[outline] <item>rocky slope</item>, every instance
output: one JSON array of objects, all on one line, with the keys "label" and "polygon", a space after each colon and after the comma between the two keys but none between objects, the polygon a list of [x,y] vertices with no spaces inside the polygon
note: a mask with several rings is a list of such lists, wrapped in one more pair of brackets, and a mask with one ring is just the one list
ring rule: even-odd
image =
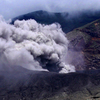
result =
[{"label": "rocky slope", "polygon": [[[81,70],[83,67],[83,69],[85,68],[90,70],[91,69],[100,69],[100,19],[97,20],[82,27],[76,29],[68,33],[66,34],[68,35],[66,35],[68,39],[70,42],[69,46],[69,50],[71,50],[75,51],[80,52],[81,55],[83,55],[84,62],[83,65],[80,66]],[[80,64],[82,62],[78,63]],[[79,64],[78,67],[79,68]],[[75,66],[75,63],[74,64]]]}]

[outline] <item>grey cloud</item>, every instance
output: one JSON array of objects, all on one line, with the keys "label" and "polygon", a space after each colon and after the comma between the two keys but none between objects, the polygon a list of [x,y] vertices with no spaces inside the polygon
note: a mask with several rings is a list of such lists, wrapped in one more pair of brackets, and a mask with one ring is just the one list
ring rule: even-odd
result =
[{"label": "grey cloud", "polygon": [[15,17],[19,15],[27,13],[38,10],[44,10],[54,12],[66,12],[64,11],[69,12],[74,12],[88,10],[97,11],[95,10],[100,10],[100,0],[1,0],[0,3],[0,14],[4,16],[7,19]]}]

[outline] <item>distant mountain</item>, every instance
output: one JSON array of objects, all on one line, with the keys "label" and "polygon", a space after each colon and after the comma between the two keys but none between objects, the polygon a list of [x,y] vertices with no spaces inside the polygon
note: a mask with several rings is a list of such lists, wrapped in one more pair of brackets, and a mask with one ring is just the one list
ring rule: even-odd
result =
[{"label": "distant mountain", "polygon": [[58,12],[59,13],[54,12],[56,13],[44,11],[40,10],[41,11],[37,11],[22,15],[17,17],[13,19],[12,20],[12,24],[13,24],[15,20],[19,19],[20,20],[24,20],[22,19],[26,20],[30,19],[34,19],[38,22],[44,24],[49,24],[56,23],[56,22],[60,24],[64,32],[66,33],[76,28],[84,25],[95,20],[100,18],[100,11],[94,13],[89,11],[80,12],[79,14],[75,14],[71,15],[72,14],[65,12],[60,12],[62,13]]}]

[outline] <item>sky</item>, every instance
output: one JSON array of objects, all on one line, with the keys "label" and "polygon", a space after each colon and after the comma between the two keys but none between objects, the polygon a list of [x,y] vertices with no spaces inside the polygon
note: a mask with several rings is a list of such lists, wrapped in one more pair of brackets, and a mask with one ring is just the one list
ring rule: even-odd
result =
[{"label": "sky", "polygon": [[39,10],[43,10],[53,12],[77,12],[87,10],[91,10],[93,11],[100,10],[100,0],[0,0],[0,15],[4,16],[5,19],[13,18],[14,17],[24,14],[35,11]]}]

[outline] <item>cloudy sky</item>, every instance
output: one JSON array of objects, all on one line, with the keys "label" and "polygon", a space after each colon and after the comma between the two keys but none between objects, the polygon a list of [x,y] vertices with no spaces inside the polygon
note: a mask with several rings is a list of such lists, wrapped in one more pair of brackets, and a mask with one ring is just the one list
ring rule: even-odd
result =
[{"label": "cloudy sky", "polygon": [[91,11],[99,10],[100,8],[100,0],[0,0],[0,15],[3,15],[5,19],[7,19],[15,17],[19,15],[20,15],[34,11],[39,10],[43,10],[55,12],[56,11],[63,12],[61,11],[73,12],[87,10],[93,10]]}]

